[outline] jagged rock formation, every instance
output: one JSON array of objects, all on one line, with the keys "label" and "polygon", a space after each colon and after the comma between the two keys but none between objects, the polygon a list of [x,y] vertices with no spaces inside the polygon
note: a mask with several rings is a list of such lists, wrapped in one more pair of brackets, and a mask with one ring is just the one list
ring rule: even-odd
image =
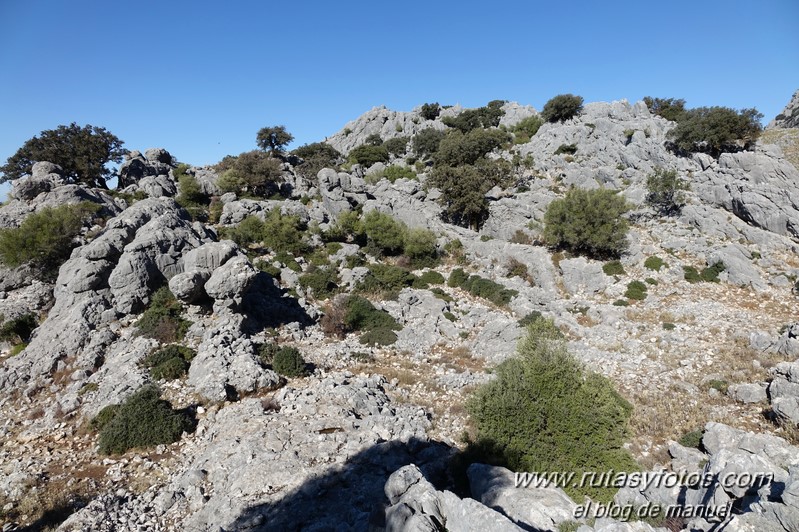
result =
[{"label": "jagged rock formation", "polygon": [[786,106],[784,110],[779,114],[768,124],[767,129],[782,129],[795,128],[799,127],[799,91],[796,91],[790,101]]}]

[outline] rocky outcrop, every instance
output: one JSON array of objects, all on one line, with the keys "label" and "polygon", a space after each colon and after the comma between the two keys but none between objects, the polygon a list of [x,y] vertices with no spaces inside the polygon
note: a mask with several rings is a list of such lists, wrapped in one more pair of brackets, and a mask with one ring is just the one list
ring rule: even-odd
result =
[{"label": "rocky outcrop", "polygon": [[[125,160],[120,166],[119,170],[118,189],[126,189],[132,185],[137,185],[143,178],[147,177],[168,176],[173,166],[174,161],[172,156],[163,148],[152,148],[145,151],[144,156],[140,152],[135,150],[126,155]],[[157,182],[157,180],[151,180],[151,182]],[[154,198],[159,196],[150,195]],[[146,186],[142,184],[142,189]]]},{"label": "rocky outcrop", "polygon": [[780,113],[768,124],[767,129],[780,129],[795,128],[799,127],[799,90],[793,94],[790,102],[786,106],[782,112]]}]

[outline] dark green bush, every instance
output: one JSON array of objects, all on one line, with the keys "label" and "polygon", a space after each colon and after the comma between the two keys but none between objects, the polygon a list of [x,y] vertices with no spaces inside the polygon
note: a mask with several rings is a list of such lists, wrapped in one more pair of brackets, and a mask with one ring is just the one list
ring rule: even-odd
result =
[{"label": "dark green bush", "polygon": [[367,238],[371,249],[376,250],[378,254],[395,255],[401,253],[404,247],[407,230],[406,226],[389,215],[381,213],[376,210],[372,210],[365,215],[361,221],[361,227]]},{"label": "dark green bush", "polygon": [[363,292],[380,294],[395,293],[412,284],[414,280],[414,276],[410,272],[400,267],[388,264],[373,264],[368,266],[369,270],[366,276],[356,288],[356,290]]},{"label": "dark green bush", "polygon": [[651,256],[646,259],[644,263],[644,267],[651,270],[658,271],[667,264],[659,257],[657,256]]},{"label": "dark green bush", "polygon": [[279,374],[288,377],[298,377],[306,374],[306,363],[299,351],[293,347],[282,347],[274,353],[272,364],[273,370]]},{"label": "dark green bush", "polygon": [[729,383],[725,380],[717,379],[711,379],[707,384],[710,389],[714,389],[718,391],[723,394],[727,393],[729,387]]},{"label": "dark green bush", "polygon": [[109,405],[100,410],[96,416],[90,421],[90,425],[93,430],[98,431],[102,430],[116,415],[121,405]]},{"label": "dark green bush", "polygon": [[[505,361],[493,371],[498,377],[479,389],[468,403],[468,409],[479,431],[473,446],[487,459],[500,463],[516,471],[574,471],[578,476],[587,471],[636,471],[638,466],[623,446],[628,435],[628,423],[633,407],[617,393],[609,379],[588,371],[567,350],[551,320],[538,320],[529,326],[526,338],[520,343],[518,356]],[[574,485],[565,487],[566,492],[579,501],[586,495],[599,502],[610,501],[618,489]]]},{"label": "dark green bush", "polygon": [[486,106],[475,109],[469,109],[465,110],[455,117],[443,117],[442,122],[449,127],[457,129],[464,133],[470,132],[479,128],[488,128],[498,126],[504,112],[501,108],[505,102],[500,100],[495,100],[488,103]]},{"label": "dark green bush", "polygon": [[643,100],[651,113],[672,121],[679,122],[683,117],[686,111],[684,99],[664,98],[654,98],[647,96]]},{"label": "dark green bush", "polygon": [[404,178],[402,179],[416,180],[418,177],[416,173],[411,169],[407,167],[396,165],[391,165],[384,170],[383,175],[386,179],[393,183],[398,179]]},{"label": "dark green bush", "polygon": [[700,282],[702,279],[698,271],[694,267],[690,266],[683,266],[684,274],[684,279],[689,282],[692,283]]},{"label": "dark green bush", "polygon": [[77,204],[65,205],[53,208],[46,207],[26,217],[19,227],[0,229],[0,261],[9,267],[17,267],[23,264],[28,264],[35,269],[42,280],[53,281],[57,276],[59,267],[70,257],[72,250],[76,245],[75,238],[80,234],[85,222],[100,210],[100,206],[90,202],[82,202]]},{"label": "dark green bush", "polygon": [[615,260],[607,262],[603,266],[603,272],[607,275],[611,276],[616,275],[624,275],[625,273],[623,266],[619,260]]},{"label": "dark green bush", "polygon": [[701,279],[706,282],[719,282],[719,274],[725,270],[725,265],[721,262],[717,262],[703,269],[700,275]]},{"label": "dark green bush", "polygon": [[420,114],[423,119],[428,120],[435,120],[439,116],[441,109],[441,105],[437,102],[433,103],[426,103],[422,105]]},{"label": "dark green bush", "polygon": [[395,137],[388,140],[383,144],[389,154],[396,156],[403,156],[406,152],[407,146],[410,140],[410,137],[401,136],[403,137]]},{"label": "dark green bush", "polygon": [[367,330],[382,329],[399,330],[402,328],[391,315],[384,311],[376,309],[371,302],[364,298],[356,295],[348,296],[345,306],[346,311],[344,319],[345,323],[350,330]]},{"label": "dark green bush", "polygon": [[679,444],[685,447],[701,449],[702,445],[703,430],[694,430],[683,435],[680,439]]},{"label": "dark green bush", "polygon": [[430,289],[431,293],[437,298],[442,300],[446,302],[452,302],[453,298],[442,289],[437,287],[433,287],[435,288]]},{"label": "dark green bush", "polygon": [[148,307],[136,323],[139,334],[158,340],[163,343],[172,343],[182,340],[191,323],[181,317],[183,309],[181,304],[170,291],[168,287],[164,286],[155,292]]},{"label": "dark green bush", "polygon": [[321,300],[328,298],[338,290],[338,275],[335,267],[316,267],[308,270],[305,274],[301,275],[298,280],[300,285],[307,289],[311,289],[314,299]]},{"label": "dark green bush", "polygon": [[305,228],[298,216],[282,215],[279,208],[275,208],[267,215],[261,231],[262,240],[264,244],[275,252],[287,252],[299,255],[307,252],[309,247],[303,237],[303,231]]},{"label": "dark green bush", "polygon": [[258,347],[258,356],[260,361],[266,366],[271,366],[274,360],[274,356],[281,348],[275,343],[271,342],[267,342]]},{"label": "dark green bush", "polygon": [[446,135],[446,132],[435,129],[429,128],[421,131],[413,137],[413,150],[420,158],[424,158],[434,155],[438,150],[440,144]]},{"label": "dark green bush", "polygon": [[673,330],[676,328],[675,324],[668,322],[663,322],[662,325],[663,329],[668,331]]},{"label": "dark green bush", "polygon": [[396,334],[393,330],[385,328],[378,328],[366,332],[361,335],[359,339],[360,343],[371,346],[385,346],[394,344],[398,338]]},{"label": "dark green bush", "polygon": [[413,280],[412,284],[413,288],[426,289],[431,285],[444,284],[446,279],[438,272],[433,270],[429,270]]},{"label": "dark green bush", "polygon": [[620,299],[613,302],[613,305],[616,306],[624,307],[629,306],[629,302],[625,299]]},{"label": "dark green bush", "polygon": [[449,287],[461,287],[468,280],[469,276],[462,268],[457,268],[452,271],[450,275],[447,283]]},{"label": "dark green bush", "polygon": [[258,216],[250,215],[235,226],[222,228],[219,233],[225,238],[232,240],[241,247],[245,249],[251,245],[257,243],[261,243],[263,239],[264,229],[264,222]]},{"label": "dark green bush", "polygon": [[679,121],[677,126],[668,133],[668,137],[673,140],[674,146],[678,151],[691,152],[703,151],[717,157],[724,152],[735,152],[757,140],[762,130],[761,120],[763,115],[753,108],[739,111],[724,107],[701,107],[686,111]]},{"label": "dark green bush", "polygon": [[4,322],[4,316],[0,315],[0,341],[4,341],[16,344],[27,342],[34,329],[38,326],[37,320],[35,314],[27,313]]},{"label": "dark green bush", "polygon": [[532,324],[545,319],[540,311],[532,311],[520,319],[519,318],[518,325],[521,327],[527,327]]},{"label": "dark green bush", "polygon": [[222,174],[217,183],[218,187],[224,192],[232,192],[242,196],[269,197],[278,191],[279,183],[282,178],[282,165],[279,160],[260,150],[245,152],[234,158],[230,159],[224,163],[228,168]]},{"label": "dark green bush", "polygon": [[475,275],[471,275],[464,283],[462,287],[473,295],[486,299],[499,306],[506,306],[518,293],[516,290],[506,289],[502,285],[488,279]]},{"label": "dark green bush", "polygon": [[293,135],[289,133],[283,125],[271,126],[261,128],[257,133],[256,138],[256,144],[264,151],[269,151],[272,156],[281,154],[286,146],[294,140]]},{"label": "dark green bush", "polygon": [[554,153],[556,155],[565,154],[570,155],[574,155],[577,151],[577,146],[574,144],[563,144],[558,147]]},{"label": "dark green bush", "polygon": [[339,164],[344,160],[341,153],[329,144],[320,142],[305,145],[295,149],[292,154],[302,159],[302,163],[296,167],[298,172],[307,178],[316,179],[318,172],[324,168],[330,168],[337,169]]},{"label": "dark green bush", "polygon": [[679,213],[685,203],[684,191],[690,188],[688,182],[678,177],[676,170],[668,170],[658,167],[653,173],[647,176],[646,184],[648,192],[646,198],[647,203],[655,209],[659,214],[668,216]]},{"label": "dark green bush", "polygon": [[382,145],[377,146],[366,144],[364,144],[355,148],[350,152],[349,157],[350,161],[366,166],[370,166],[378,162],[382,162],[385,163],[389,161],[389,153],[386,147]]},{"label": "dark green bush", "polygon": [[367,136],[364,141],[364,145],[373,146],[379,146],[383,145],[383,139],[379,134],[375,133]]},{"label": "dark green bush", "polygon": [[172,443],[180,439],[182,433],[192,431],[195,423],[186,413],[174,410],[167,401],[160,399],[160,390],[155,385],[146,385],[125,400],[121,405],[103,416],[107,418],[101,425],[99,443],[101,454],[118,454],[137,447],[147,447]]},{"label": "dark green bush", "polygon": [[404,237],[403,248],[403,252],[411,261],[416,266],[432,266],[437,262],[438,254],[435,234],[426,229],[418,228],[406,230]]},{"label": "dark green bush", "polygon": [[163,379],[170,380],[178,379],[187,373],[191,361],[197,353],[193,349],[175,344],[171,344],[153,352],[145,357],[142,361],[142,365],[150,369],[150,373],[153,379],[159,380]]},{"label": "dark green bush", "polygon": [[486,130],[482,129],[477,129],[464,134],[459,131],[453,131],[446,135],[439,145],[435,157],[436,165],[453,167],[465,165],[473,165],[480,159],[509,140],[509,134],[499,129]]},{"label": "dark green bush", "polygon": [[513,129],[515,136],[515,142],[518,144],[526,143],[537,133],[544,121],[540,116],[534,115],[521,120]]},{"label": "dark green bush", "polygon": [[582,110],[583,102],[583,97],[567,94],[562,94],[554,97],[545,104],[541,113],[541,117],[548,122],[555,122],[564,121],[570,119],[576,115]]},{"label": "dark green bush", "polygon": [[623,295],[629,299],[636,300],[644,300],[647,295],[647,287],[645,283],[636,280],[628,283],[626,293]]},{"label": "dark green bush", "polygon": [[545,214],[544,238],[550,246],[568,249],[576,253],[583,253],[596,257],[618,256],[627,246],[626,238],[628,226],[627,220],[623,216],[630,208],[626,201],[614,191],[603,189],[587,190],[574,188],[569,190],[564,198],[556,200],[550,203]]}]

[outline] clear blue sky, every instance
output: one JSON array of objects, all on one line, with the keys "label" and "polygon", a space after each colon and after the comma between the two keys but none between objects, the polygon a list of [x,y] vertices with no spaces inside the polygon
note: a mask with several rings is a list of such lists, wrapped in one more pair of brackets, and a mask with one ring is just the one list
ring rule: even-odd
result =
[{"label": "clear blue sky", "polygon": [[0,161],[4,162],[28,139],[42,130],[73,122],[103,126],[123,140],[127,149],[166,148],[181,161],[197,164],[214,163],[224,156],[255,148],[255,134],[262,126],[284,124],[295,137],[295,145],[321,140],[376,104],[403,111],[428,101],[476,107],[494,99],[514,100],[540,108],[554,94],[569,92],[582,95],[586,101],[637,100],[646,95],[685,98],[689,106],[758,107],[767,122],[783,108],[799,85],[799,2],[788,0],[759,2],[728,0],[699,1],[443,2],[407,0],[403,2],[299,2],[174,0],[123,2],[104,0],[0,0]]}]

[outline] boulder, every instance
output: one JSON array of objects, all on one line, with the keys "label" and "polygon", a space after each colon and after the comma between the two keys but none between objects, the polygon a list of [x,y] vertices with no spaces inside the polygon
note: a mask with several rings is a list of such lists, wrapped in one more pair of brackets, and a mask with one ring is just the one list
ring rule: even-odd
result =
[{"label": "boulder", "polygon": [[237,306],[241,304],[244,294],[254,280],[258,272],[249,261],[246,256],[237,256],[227,261],[215,270],[204,286],[206,293],[215,300],[217,304],[228,307]]},{"label": "boulder", "polygon": [[799,89],[793,95],[790,101],[783,110],[768,124],[767,129],[776,129],[799,128]]}]

